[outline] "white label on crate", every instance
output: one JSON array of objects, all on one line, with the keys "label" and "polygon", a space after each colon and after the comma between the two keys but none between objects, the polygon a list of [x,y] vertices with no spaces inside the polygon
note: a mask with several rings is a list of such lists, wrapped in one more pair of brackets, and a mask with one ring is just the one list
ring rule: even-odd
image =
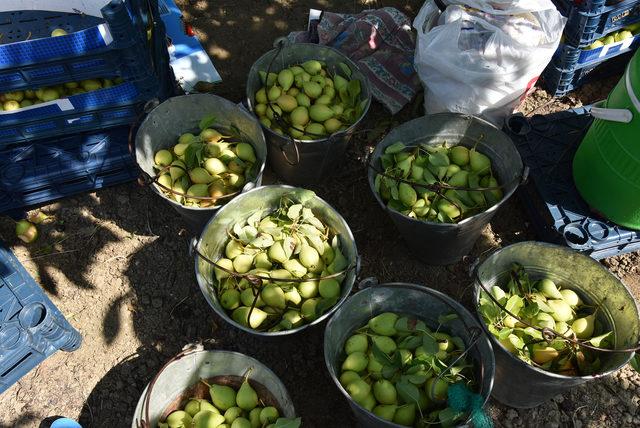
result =
[{"label": "white label on crate", "polygon": [[112,36],[108,27],[106,24],[101,24],[97,27],[102,37],[105,42],[105,45],[110,45],[113,41],[113,36]]},{"label": "white label on crate", "polygon": [[72,13],[81,13],[98,17],[102,17],[101,9],[111,0],[0,0],[0,12],[27,10],[42,10]]},{"label": "white label on crate", "polygon": [[17,110],[9,111],[0,111],[0,115],[9,115],[19,113],[30,110],[35,110],[47,106],[53,105],[57,105],[60,111],[64,111],[73,110],[74,108],[73,104],[71,103],[69,99],[65,98],[64,99],[60,99],[48,102],[44,102],[39,104],[21,108]]}]

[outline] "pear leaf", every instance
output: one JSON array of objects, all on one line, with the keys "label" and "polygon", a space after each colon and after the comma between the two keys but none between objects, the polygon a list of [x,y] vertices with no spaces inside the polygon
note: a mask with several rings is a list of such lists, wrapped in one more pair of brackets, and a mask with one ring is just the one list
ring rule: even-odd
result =
[{"label": "pear leaf", "polygon": [[352,74],[352,71],[350,67],[346,64],[342,62],[341,61],[338,65],[343,73],[347,78],[351,78]]},{"label": "pear leaf", "polygon": [[278,418],[274,424],[274,428],[299,428],[302,424],[302,419],[299,417],[295,418]]},{"label": "pear leaf", "polygon": [[215,116],[213,115],[208,115],[204,117],[203,117],[199,123],[199,127],[201,131],[212,126],[217,120]]}]

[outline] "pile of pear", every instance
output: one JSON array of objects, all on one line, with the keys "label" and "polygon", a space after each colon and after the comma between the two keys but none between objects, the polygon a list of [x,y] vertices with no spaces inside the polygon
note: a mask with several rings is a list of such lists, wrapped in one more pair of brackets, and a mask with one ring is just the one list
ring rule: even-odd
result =
[{"label": "pile of pear", "polygon": [[[548,328],[568,338],[581,341],[596,347],[611,348],[612,331],[605,332],[604,324],[599,321],[597,315],[597,308],[591,305],[585,304],[577,292],[569,288],[559,286],[549,278],[543,278],[535,283],[535,287],[532,293],[523,293],[512,286],[511,293],[496,285],[491,288],[491,295],[514,314],[530,324],[541,329]],[[592,374],[599,369],[601,362],[598,353],[572,344],[558,337],[549,341],[538,331],[529,327],[503,311],[497,318],[490,313],[491,309],[486,300],[481,300],[480,312],[490,331],[507,350],[524,361],[546,370],[568,376]],[[483,291],[481,299],[489,299]]]},{"label": "pile of pear", "polygon": [[115,79],[89,79],[77,82],[68,82],[63,84],[36,89],[18,90],[0,94],[0,111],[13,111],[51,101],[75,95],[83,94],[105,88],[109,88],[124,82],[120,77]]},{"label": "pile of pear", "polygon": [[[387,147],[379,162],[385,174],[378,174],[375,179],[375,189],[388,207],[409,217],[429,222],[448,223],[455,223],[487,209],[502,199],[503,193],[493,172],[490,158],[475,148],[470,149],[462,145],[452,147],[423,145],[408,148],[402,141]],[[447,189],[441,195],[420,185],[432,185],[437,183],[468,189],[481,188],[494,188],[490,190],[478,191]],[[394,180],[395,177],[404,181]]]},{"label": "pile of pear", "polygon": [[421,320],[391,312],[384,312],[370,319],[367,324],[346,340],[344,347],[346,357],[342,363],[339,381],[354,401],[380,418],[400,425],[413,427],[436,426],[452,426],[466,416],[447,406],[448,389],[451,384],[465,381],[474,377],[464,357],[457,361],[450,372],[442,372],[459,357],[465,346],[461,338],[452,336],[442,331],[441,325],[434,332]]},{"label": "pile of pear", "polygon": [[210,384],[209,388],[210,400],[194,398],[189,400],[182,410],[177,410],[169,414],[166,419],[158,424],[158,428],[272,428],[280,416],[278,410],[272,406],[263,406],[256,391],[250,384],[246,377],[238,390],[228,385]]},{"label": "pile of pear", "polygon": [[[155,153],[154,160],[154,167],[160,174],[156,181],[161,185],[156,187],[167,197],[185,206],[205,208],[213,206],[221,202],[224,196],[240,191],[246,183],[252,179],[253,167],[257,159],[253,146],[246,142],[232,142],[218,130],[211,128],[205,128],[197,135],[186,133],[179,136],[177,144],[169,148],[162,149]],[[200,154],[189,156],[191,150]],[[211,199],[203,199],[191,198],[188,196],[207,198]]]},{"label": "pile of pear", "polygon": [[[250,216],[247,220],[236,223],[229,232],[229,239],[225,245],[224,256],[215,262],[225,270],[215,267],[216,286],[218,301],[235,322],[252,329],[272,332],[294,329],[314,321],[323,313],[335,305],[340,297],[348,261],[342,251],[338,235],[334,233],[307,207],[299,203],[289,204],[284,197],[280,209],[263,217],[259,214]],[[248,274],[261,278],[257,285],[248,279]]]},{"label": "pile of pear", "polygon": [[359,103],[360,89],[359,81],[353,81],[349,90],[350,81],[337,74],[331,76],[322,62],[315,60],[311,60],[283,69],[278,74],[261,72],[261,79],[264,86],[255,93],[255,104],[254,111],[263,125],[280,135],[287,135],[299,140],[317,140],[346,129],[358,119],[362,113]]}]

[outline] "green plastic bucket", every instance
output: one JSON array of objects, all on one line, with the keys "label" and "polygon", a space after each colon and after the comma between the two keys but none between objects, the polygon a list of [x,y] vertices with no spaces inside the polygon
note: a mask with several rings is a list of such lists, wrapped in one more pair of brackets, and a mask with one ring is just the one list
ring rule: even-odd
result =
[{"label": "green plastic bucket", "polygon": [[610,94],[602,108],[592,108],[592,114],[596,117],[576,153],[573,163],[573,174],[576,186],[581,195],[594,210],[615,223],[633,229],[640,229],[640,53],[636,52],[629,64],[624,75]]}]

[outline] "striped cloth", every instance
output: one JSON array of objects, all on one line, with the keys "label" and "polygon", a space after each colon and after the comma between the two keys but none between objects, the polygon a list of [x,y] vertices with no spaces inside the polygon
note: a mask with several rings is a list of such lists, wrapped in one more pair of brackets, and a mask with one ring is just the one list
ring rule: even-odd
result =
[{"label": "striped cloth", "polygon": [[309,31],[291,33],[287,37],[288,41],[296,43],[318,43],[336,48],[356,62],[371,84],[373,97],[382,104],[394,115],[410,102],[421,88],[419,79],[413,66],[413,59],[415,47],[415,39],[411,29],[411,20],[396,8],[385,7],[380,9],[364,11],[356,15],[340,14],[323,12],[319,20],[312,21]]}]

